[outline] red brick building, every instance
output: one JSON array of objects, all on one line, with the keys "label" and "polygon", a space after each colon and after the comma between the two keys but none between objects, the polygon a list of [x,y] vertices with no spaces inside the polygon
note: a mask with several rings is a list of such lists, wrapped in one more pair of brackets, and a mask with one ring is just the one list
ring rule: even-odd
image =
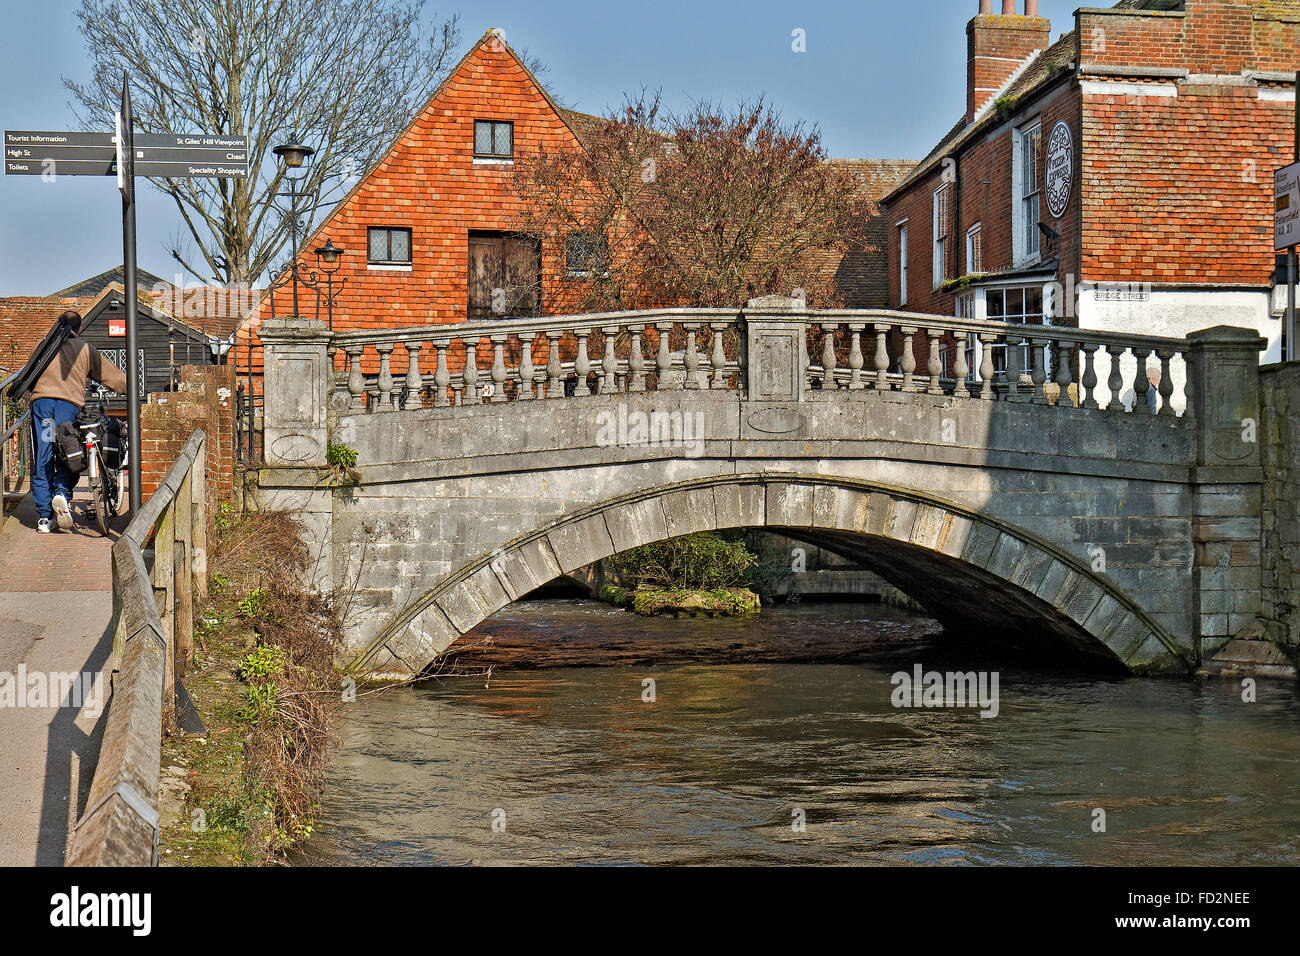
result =
[{"label": "red brick building", "polygon": [[[366,173],[299,248],[304,269],[317,265],[312,251],[328,240],[346,250],[338,276],[347,282],[334,307],[334,327],[344,331],[458,322],[495,316],[560,314],[573,311],[568,293],[583,274],[570,260],[564,237],[538,239],[511,231],[524,209],[512,186],[514,159],[544,149],[581,149],[585,134],[599,118],[559,107],[495,29],[484,35],[452,71],[382,159]],[[884,306],[888,295],[884,218],[878,219],[874,244],[844,255],[827,255],[824,268],[835,277],[848,306]],[[880,160],[835,160],[849,165],[873,202],[910,172],[915,162]],[[268,295],[237,338],[235,359],[242,383],[249,371],[248,336],[252,335],[251,373],[260,377],[261,364],[256,329],[273,311]],[[293,311],[290,292],[286,288],[275,294],[274,313],[283,316]],[[300,312],[315,315],[315,293],[300,288]],[[494,289],[510,289],[505,302],[493,302]]]},{"label": "red brick building", "polygon": [[1124,0],[1110,8],[1076,10],[1074,29],[1051,42],[1051,25],[1028,0],[1023,15],[1007,0],[1000,15],[984,0],[968,27],[968,78],[964,114],[914,172],[883,199],[889,223],[890,304],[913,311],[1179,336],[1220,323],[1255,328],[1270,342],[1262,359],[1280,359],[1282,331],[1272,243],[1273,171],[1293,158],[1295,64],[1300,54],[1300,0]]}]

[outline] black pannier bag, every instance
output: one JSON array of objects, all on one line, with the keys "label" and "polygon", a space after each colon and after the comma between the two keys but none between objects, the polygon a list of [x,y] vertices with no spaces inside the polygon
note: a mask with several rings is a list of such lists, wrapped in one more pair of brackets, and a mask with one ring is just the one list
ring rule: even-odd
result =
[{"label": "black pannier bag", "polygon": [[104,435],[102,448],[106,467],[115,470],[120,469],[124,455],[123,424],[118,420],[107,416],[104,420]]},{"label": "black pannier bag", "polygon": [[79,474],[84,471],[87,465],[83,441],[80,430],[75,422],[64,422],[57,426],[54,438],[54,451],[57,458],[69,471],[75,474]]}]

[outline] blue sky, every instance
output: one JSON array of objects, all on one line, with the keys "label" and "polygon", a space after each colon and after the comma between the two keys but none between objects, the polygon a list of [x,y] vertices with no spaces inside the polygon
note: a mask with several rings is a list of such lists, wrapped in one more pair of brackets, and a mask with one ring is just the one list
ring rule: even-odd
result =
[{"label": "blue sky", "polygon": [[[763,94],[789,118],[818,125],[830,155],[841,157],[921,158],[964,110],[966,73],[965,24],[978,9],[978,0],[857,0],[853,2],[732,2],[665,0],[645,4],[596,0],[479,0],[456,7],[451,0],[429,0],[427,16],[459,10],[466,44],[494,25],[504,30],[513,47],[526,48],[549,66],[544,82],[572,108],[598,113],[621,102],[623,90],[660,89],[671,108],[699,100],[729,103]],[[0,176],[0,295],[43,295],[121,262],[120,198],[110,178],[62,177],[52,184],[31,176]],[[61,76],[86,80],[86,62],[74,18],[75,0],[44,0],[8,17],[0,43],[0,128],[68,130],[74,126]],[[138,207],[140,266],[168,278],[174,273],[166,242],[180,230],[180,217],[170,200],[146,185]],[[1040,0],[1040,13],[1053,21],[1053,39],[1072,27],[1077,0]],[[796,28],[806,32],[806,53],[792,52],[791,35]]]}]

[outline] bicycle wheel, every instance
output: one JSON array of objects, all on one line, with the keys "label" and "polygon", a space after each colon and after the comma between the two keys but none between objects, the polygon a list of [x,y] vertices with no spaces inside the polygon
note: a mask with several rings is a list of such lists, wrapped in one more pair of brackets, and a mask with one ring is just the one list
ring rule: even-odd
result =
[{"label": "bicycle wheel", "polygon": [[90,478],[90,485],[94,507],[96,524],[101,535],[108,535],[108,521],[110,513],[109,492],[105,475],[105,464],[97,448],[94,453],[98,458],[96,470],[97,474]]}]

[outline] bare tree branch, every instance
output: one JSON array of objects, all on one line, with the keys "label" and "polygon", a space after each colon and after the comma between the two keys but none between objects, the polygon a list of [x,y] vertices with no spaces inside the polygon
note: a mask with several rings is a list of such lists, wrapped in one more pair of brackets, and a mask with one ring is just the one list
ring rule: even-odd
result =
[{"label": "bare tree branch", "polygon": [[156,179],[150,181],[175,202],[207,270],[227,283],[252,283],[265,272],[289,238],[289,220],[283,215],[267,216],[285,186],[271,148],[293,133],[318,151],[302,188],[305,198],[299,210],[309,232],[318,220],[321,206],[376,162],[443,79],[460,38],[457,15],[426,26],[422,0],[132,0],[82,0],[76,15],[90,61],[87,83],[63,79],[82,129],[107,129],[119,101],[123,66],[130,73],[136,122],[141,132],[250,136],[248,180]]}]

